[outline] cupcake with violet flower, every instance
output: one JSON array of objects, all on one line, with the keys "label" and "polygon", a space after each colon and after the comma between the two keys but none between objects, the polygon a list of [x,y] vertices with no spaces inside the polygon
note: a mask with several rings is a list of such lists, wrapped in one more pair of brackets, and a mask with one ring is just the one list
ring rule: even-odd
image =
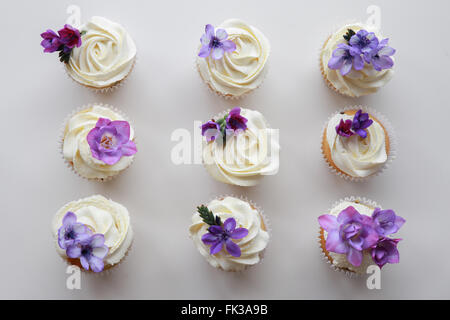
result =
[{"label": "cupcake with violet flower", "polygon": [[126,257],[132,243],[133,237],[133,233],[130,221],[128,210],[122,205],[99,195],[96,195],[76,201],[72,201],[61,208],[56,214],[52,222],[52,231],[58,254],[69,264],[78,266],[87,271],[98,273],[118,265]]},{"label": "cupcake with violet flower", "polygon": [[392,235],[398,232],[401,227],[405,223],[405,219],[396,215],[393,210],[383,210],[375,203],[369,200],[364,199],[346,198],[333,207],[327,214],[321,215],[318,219],[320,227],[319,238],[320,246],[326,260],[331,264],[334,269],[346,272],[350,274],[356,274],[360,275],[365,274],[368,267],[372,265],[377,265],[381,268],[387,264],[394,264],[399,263],[399,253],[397,246],[401,239],[393,238]]},{"label": "cupcake with violet flower", "polygon": [[328,86],[337,92],[350,97],[358,97],[370,94],[376,92],[390,81],[394,73],[393,69],[394,63],[393,57],[395,50],[388,45],[389,38],[383,38],[377,30],[372,30],[367,26],[357,23],[345,25],[329,36],[322,48],[320,55],[320,66],[322,74]]},{"label": "cupcake with violet flower", "polygon": [[215,117],[202,125],[202,135],[204,136],[203,147],[203,162],[206,169],[212,177],[218,181],[229,184],[248,187],[256,185],[264,176],[277,174],[279,167],[279,137],[278,130],[270,129],[262,114],[258,111],[239,107],[233,109]]},{"label": "cupcake with violet flower", "polygon": [[83,178],[102,181],[108,180],[116,176],[130,166],[137,151],[134,130],[128,121],[116,110],[110,107],[99,104],[93,104],[82,108],[71,115],[64,126],[61,144],[63,157],[70,168]]},{"label": "cupcake with violet flower", "polygon": [[393,130],[389,122],[380,115],[374,115],[374,111],[358,107],[347,107],[344,111],[338,112],[331,117],[325,127],[322,137],[322,151],[324,158],[331,170],[340,176],[353,181],[361,181],[382,171],[395,156]]},{"label": "cupcake with violet flower", "polygon": [[211,90],[220,96],[228,98],[238,98],[253,91],[261,85],[264,79],[267,69],[266,65],[270,52],[270,45],[268,40],[260,30],[238,19],[228,19],[216,28],[209,24],[205,28],[205,34],[201,36],[198,55],[196,64],[201,77]]},{"label": "cupcake with violet flower", "polygon": [[199,251],[205,258],[211,266],[226,271],[242,271],[260,262],[269,240],[269,233],[261,211],[248,201],[233,197],[228,196],[212,200],[209,204],[197,207],[197,211],[192,218],[192,223],[189,229],[190,236]]},{"label": "cupcake with violet flower", "polygon": [[40,43],[44,48],[44,52],[59,52],[60,61],[65,64],[65,68],[69,76],[75,81],[83,86],[102,91],[115,88],[125,80],[133,68],[135,62],[137,49],[134,42],[131,37],[123,27],[119,24],[102,17],[95,16],[78,29],[67,24],[57,33],[49,29],[40,35],[44,40]]}]

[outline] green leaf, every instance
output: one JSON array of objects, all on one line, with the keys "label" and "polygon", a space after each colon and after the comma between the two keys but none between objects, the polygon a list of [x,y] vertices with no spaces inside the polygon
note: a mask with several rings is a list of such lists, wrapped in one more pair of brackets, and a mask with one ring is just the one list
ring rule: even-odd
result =
[{"label": "green leaf", "polygon": [[347,29],[347,33],[342,37],[348,42],[349,42],[352,36],[356,34],[352,29]]},{"label": "green leaf", "polygon": [[82,36],[86,34],[87,32],[88,31],[84,30],[80,32],[81,37]]},{"label": "green leaf", "polygon": [[211,225],[217,225],[221,226],[222,224],[221,220],[219,216],[214,216],[214,215],[206,206],[202,205],[197,207],[197,210],[200,216],[206,224]]}]

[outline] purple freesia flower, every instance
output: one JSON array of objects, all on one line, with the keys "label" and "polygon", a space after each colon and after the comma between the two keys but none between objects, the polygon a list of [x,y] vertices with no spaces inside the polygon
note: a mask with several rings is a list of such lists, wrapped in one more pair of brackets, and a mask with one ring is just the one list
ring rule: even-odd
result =
[{"label": "purple freesia flower", "polygon": [[351,71],[352,67],[356,70],[360,70],[364,68],[364,62],[360,54],[360,49],[356,48],[344,43],[340,43],[337,47],[333,52],[331,57],[328,63],[328,67],[335,70],[339,69],[342,76],[344,76]]},{"label": "purple freesia flower", "polygon": [[90,268],[95,272],[101,272],[104,268],[104,264],[103,260],[106,256],[108,252],[108,247],[104,243],[105,239],[103,234],[94,234],[76,245],[73,245],[67,248],[66,253],[69,258],[79,258],[82,266],[86,271]]},{"label": "purple freesia flower", "polygon": [[49,53],[51,53],[57,51],[61,45],[61,43],[58,35],[52,30],[48,29],[48,30],[40,35],[44,39],[41,41],[41,45],[44,49],[44,52]]},{"label": "purple freesia flower", "polygon": [[244,117],[240,114],[241,110],[240,107],[234,107],[229,113],[226,119],[226,128],[235,131],[240,130],[244,130],[248,129],[246,124],[248,121],[248,119]]},{"label": "purple freesia flower", "polygon": [[67,52],[74,48],[76,45],[76,47],[80,47],[82,42],[81,41],[81,36],[79,30],[71,26],[72,25],[65,24],[63,29],[61,29],[58,31],[60,43],[64,45],[64,51]]},{"label": "purple freesia flower", "polygon": [[350,120],[346,120],[345,123],[343,119],[341,119],[339,124],[340,125],[336,126],[336,131],[338,135],[345,137],[349,137],[353,135],[354,134],[351,130],[352,125],[352,121]]},{"label": "purple freesia flower", "polygon": [[399,216],[397,216],[393,210],[382,210],[379,208],[375,208],[374,213],[373,211],[372,217],[376,230],[380,236],[387,236],[396,233],[401,227],[405,223],[405,219]]},{"label": "purple freesia flower", "polygon": [[108,165],[112,165],[116,163],[124,156],[133,156],[137,151],[135,143],[130,140],[130,124],[126,121],[112,121],[109,119],[103,118],[99,118],[94,128],[87,134],[87,140],[91,150],[92,156],[97,159],[102,161]]},{"label": "purple freesia flower", "polygon": [[91,233],[89,228],[83,224],[77,222],[77,217],[74,213],[69,211],[64,215],[62,222],[62,226],[58,230],[58,244],[62,249],[66,249],[71,246],[81,241],[83,241],[90,237],[90,233]]},{"label": "purple freesia flower", "polygon": [[387,263],[394,264],[399,263],[399,253],[397,247],[398,242],[402,239],[393,239],[382,237],[371,250],[371,255],[374,262],[381,268]]},{"label": "purple freesia flower", "polygon": [[356,267],[360,266],[363,258],[363,250],[370,248],[376,244],[379,238],[378,234],[373,227],[372,219],[369,216],[361,215],[354,207],[350,206],[339,213],[337,217],[328,214],[320,216],[318,219],[321,227],[329,233],[326,240],[326,250],[340,254],[346,254],[349,262]]},{"label": "purple freesia flower", "polygon": [[376,37],[375,33],[366,31],[367,30],[359,30],[356,34],[352,36],[349,42],[350,45],[355,48],[359,49],[360,53],[364,54],[370,52],[378,46],[379,42],[378,38]]},{"label": "purple freesia flower", "polygon": [[352,126],[352,130],[359,135],[363,139],[367,137],[367,132],[364,130],[373,124],[373,120],[369,119],[369,114],[367,113],[362,113],[361,109],[356,112],[356,113],[353,119]]},{"label": "purple freesia flower", "polygon": [[205,136],[208,142],[216,140],[217,138],[220,134],[220,125],[214,121],[208,121],[201,126],[202,132],[202,136]]},{"label": "purple freesia flower", "polygon": [[367,63],[371,63],[375,70],[380,71],[384,69],[388,69],[393,67],[394,63],[391,56],[395,54],[396,50],[388,46],[388,37],[379,43],[377,47],[372,50],[364,55],[364,59],[365,59]]},{"label": "purple freesia flower", "polygon": [[211,24],[207,24],[205,28],[205,34],[201,37],[200,41],[202,46],[198,55],[200,57],[205,58],[211,55],[213,59],[217,60],[222,58],[225,52],[232,52],[237,49],[235,43],[230,40],[226,40],[228,36],[227,32],[223,29],[218,29],[215,33],[214,28]]},{"label": "purple freesia flower", "polygon": [[210,250],[210,254],[213,255],[221,251],[224,244],[229,254],[235,257],[241,257],[241,252],[240,247],[231,240],[234,239],[240,239],[246,237],[248,234],[248,230],[245,228],[236,228],[236,220],[233,218],[228,218],[223,224],[223,226],[213,225],[208,228],[209,233],[203,234],[202,239],[203,243],[211,246]]}]

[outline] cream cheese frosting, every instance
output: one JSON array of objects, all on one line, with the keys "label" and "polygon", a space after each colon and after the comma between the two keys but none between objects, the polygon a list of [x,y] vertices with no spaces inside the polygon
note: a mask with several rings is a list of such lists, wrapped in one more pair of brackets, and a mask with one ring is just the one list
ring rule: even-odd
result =
[{"label": "cream cheese frosting", "polygon": [[[125,256],[133,240],[133,232],[131,227],[129,214],[127,209],[122,205],[106,198],[100,195],[96,195],[76,201],[73,201],[67,204],[60,209],[55,216],[52,223],[52,232],[57,243],[58,237],[58,230],[62,225],[62,221],[65,214],[70,211],[76,214],[78,222],[85,224],[91,230],[93,234],[103,234],[105,239],[105,244],[109,249],[108,253],[104,260],[105,265],[116,265]],[[66,252],[57,245],[57,251],[62,257],[66,258]]]},{"label": "cream cheese frosting", "polygon": [[204,234],[208,233],[209,224],[204,223],[198,212],[192,216],[192,223],[189,229],[189,233],[196,247],[200,252],[212,266],[228,271],[243,271],[246,267],[257,264],[261,260],[262,254],[266,247],[269,241],[269,234],[263,227],[262,217],[259,212],[247,202],[234,197],[226,197],[224,198],[211,201],[207,206],[215,215],[220,217],[222,221],[232,217],[236,220],[237,228],[246,228],[249,232],[247,236],[238,240],[234,240],[241,250],[241,257],[232,257],[225,249],[214,255],[210,255],[210,247],[204,244],[201,239]]},{"label": "cream cheese frosting", "polygon": [[270,46],[269,42],[262,32],[240,20],[236,19],[229,19],[222,23],[217,29],[225,29],[228,34],[228,40],[233,41],[236,45],[236,50],[230,53],[226,53],[222,59],[215,60],[210,56],[206,58],[197,57],[197,61],[198,69],[203,80],[209,84],[213,90],[223,95],[237,97],[249,92],[260,86],[263,81],[266,70],[265,66],[270,53]]},{"label": "cream cheese frosting", "polygon": [[[71,164],[77,173],[86,178],[91,179],[105,179],[116,175],[126,168],[132,163],[134,156],[123,156],[118,162],[113,165],[108,165],[92,156],[91,150],[87,140],[87,136],[90,130],[94,128],[99,118],[107,118],[111,120],[125,120],[121,115],[107,107],[98,105],[94,105],[73,115],[67,122],[64,133],[62,150],[64,159]],[[130,140],[134,140],[134,130],[130,125]]]},{"label": "cream cheese frosting", "polygon": [[384,39],[377,30],[371,30],[370,28],[359,23],[355,23],[353,24],[348,24],[342,27],[329,38],[321,52],[321,66],[326,77],[337,91],[343,94],[353,97],[358,97],[377,92],[382,87],[391,80],[394,74],[394,69],[386,69],[379,71],[375,70],[372,65],[366,63],[363,69],[358,71],[353,69],[347,75],[342,76],[339,71],[328,68],[328,62],[332,56],[333,51],[336,49],[338,44],[347,42],[343,37],[349,28],[356,32],[362,29],[364,29],[370,32],[374,32],[380,41]]},{"label": "cream cheese frosting", "polygon": [[338,113],[330,119],[327,126],[326,133],[326,139],[331,152],[331,158],[336,167],[347,174],[353,177],[367,177],[377,172],[387,162],[388,158],[386,148],[386,137],[384,129],[377,121],[373,121],[372,125],[366,129],[367,137],[363,140],[357,133],[350,137],[343,137],[337,134],[336,129],[342,118],[344,121],[353,119],[353,115]]},{"label": "cream cheese frosting", "polygon": [[260,112],[253,110],[241,108],[241,115],[248,119],[246,130],[231,137],[227,138],[225,145],[216,141],[209,142],[204,141],[203,148],[203,159],[205,167],[210,174],[217,180],[225,183],[243,186],[255,186],[263,176],[277,174],[279,167],[279,138],[277,130],[268,128],[266,121]]},{"label": "cream cheese frosting", "polygon": [[[332,264],[337,268],[346,269],[354,272],[360,274],[365,274],[367,269],[371,265],[375,265],[371,256],[369,250],[363,250],[363,257],[361,265],[358,267],[353,266],[347,259],[346,254],[340,254],[332,252],[327,253],[333,260]],[[333,215],[337,217],[340,212],[344,210],[350,206],[352,206],[362,215],[371,216],[375,208],[370,207],[363,204],[354,202],[347,201],[343,201],[333,208],[329,214]],[[324,229],[324,238],[327,238],[328,233]]]},{"label": "cream cheese frosting", "polygon": [[136,55],[136,47],[134,42],[130,36],[121,25],[102,17],[94,16],[85,24],[80,27],[80,31],[87,31],[82,37],[82,43],[81,47],[73,49],[69,62],[65,65],[68,73],[73,79],[82,84],[90,87],[99,88],[104,88],[109,87],[124,79],[129,73],[133,67]]}]

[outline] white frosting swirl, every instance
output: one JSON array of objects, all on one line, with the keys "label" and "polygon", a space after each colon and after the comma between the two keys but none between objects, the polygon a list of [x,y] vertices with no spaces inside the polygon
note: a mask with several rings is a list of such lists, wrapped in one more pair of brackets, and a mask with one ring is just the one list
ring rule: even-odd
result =
[{"label": "white frosting swirl", "polygon": [[[333,260],[332,264],[338,268],[347,269],[351,271],[355,272],[359,274],[365,274],[367,269],[371,265],[375,265],[371,256],[369,250],[363,250],[363,257],[361,265],[358,267],[353,266],[347,259],[346,254],[340,254],[332,252],[327,253]],[[370,207],[360,203],[345,201],[343,201],[334,208],[328,213],[337,217],[341,211],[345,210],[347,207],[352,206],[362,215],[371,216],[375,208]],[[325,241],[328,234],[324,229],[324,235]]]},{"label": "white frosting swirl", "polygon": [[342,118],[344,121],[353,119],[353,115],[350,115],[338,113],[329,120],[326,131],[326,139],[331,152],[331,158],[336,167],[347,174],[353,177],[366,177],[378,171],[386,162],[388,158],[386,148],[386,136],[383,128],[376,120],[366,129],[367,137],[363,140],[357,133],[350,137],[343,137],[337,134],[336,129]]},{"label": "white frosting swirl", "polygon": [[[133,240],[133,232],[130,223],[130,219],[128,211],[125,207],[120,204],[106,198],[100,195],[95,195],[77,201],[73,201],[67,204],[60,209],[55,216],[52,223],[52,232],[57,243],[58,237],[58,230],[62,225],[63,218],[68,211],[75,213],[77,217],[77,221],[88,226],[94,234],[103,234],[105,239],[105,244],[109,249],[108,253],[104,260],[105,265],[113,265],[118,263],[125,255]],[[58,253],[63,257],[67,257],[65,250],[56,245]]]},{"label": "white frosting swirl", "polygon": [[221,140],[214,141],[208,143],[204,140],[203,149],[203,158],[205,167],[210,174],[217,180],[225,183],[243,186],[255,186],[263,175],[273,175],[277,173],[279,168],[279,139],[278,131],[268,128],[266,121],[260,112],[253,110],[241,108],[241,115],[248,119],[247,128],[245,131],[228,138],[224,146]]},{"label": "white frosting swirl", "polygon": [[136,46],[132,39],[122,26],[103,17],[92,17],[90,21],[80,27],[80,31],[87,31],[82,37],[82,43],[81,47],[73,49],[69,62],[66,65],[66,70],[71,77],[78,82],[84,85],[96,88],[102,88],[109,87],[122,80],[128,75],[133,66],[136,54]]},{"label": "white frosting swirl", "polygon": [[243,271],[246,267],[257,264],[261,260],[261,256],[269,241],[269,233],[262,228],[262,216],[248,203],[235,197],[227,197],[221,200],[213,200],[207,206],[215,215],[220,217],[223,223],[227,219],[233,217],[236,221],[236,228],[246,228],[249,232],[247,236],[241,239],[233,241],[241,248],[241,257],[233,257],[224,249],[214,255],[210,255],[210,246],[205,245],[201,240],[202,236],[208,232],[209,225],[205,224],[197,212],[192,218],[192,224],[189,229],[190,236],[198,250],[207,260],[213,266],[228,271]]},{"label": "white frosting swirl", "polygon": [[377,92],[379,88],[383,87],[386,83],[390,81],[394,73],[393,69],[386,69],[379,71],[375,70],[372,65],[366,63],[363,69],[358,71],[353,69],[347,75],[343,76],[341,75],[339,70],[333,70],[328,67],[328,63],[334,51],[339,43],[346,43],[346,40],[342,37],[347,33],[347,29],[352,29],[355,33],[362,29],[364,29],[370,32],[374,32],[380,41],[384,38],[375,30],[373,30],[361,24],[349,24],[342,27],[330,37],[321,52],[321,64],[327,78],[331,83],[340,93],[353,97],[358,97]]},{"label": "white frosting swirl", "polygon": [[236,44],[236,50],[230,53],[226,53],[222,59],[215,60],[210,56],[206,58],[197,58],[198,69],[202,78],[216,91],[226,96],[240,96],[253,90],[260,86],[264,79],[265,65],[270,53],[270,47],[269,42],[265,36],[257,29],[238,19],[229,19],[216,28],[219,29],[225,29],[229,36],[228,39],[232,41]]},{"label": "white frosting swirl", "polygon": [[[72,164],[76,172],[82,176],[89,179],[105,179],[116,175],[126,168],[132,163],[134,156],[124,156],[118,162],[113,165],[106,165],[103,161],[93,158],[90,147],[87,141],[87,136],[90,130],[94,128],[99,118],[107,118],[111,120],[125,120],[122,116],[108,108],[99,105],[95,105],[87,109],[80,111],[70,118],[65,128],[63,142],[63,155],[66,161]],[[134,140],[134,130],[130,125],[130,139]]]}]

